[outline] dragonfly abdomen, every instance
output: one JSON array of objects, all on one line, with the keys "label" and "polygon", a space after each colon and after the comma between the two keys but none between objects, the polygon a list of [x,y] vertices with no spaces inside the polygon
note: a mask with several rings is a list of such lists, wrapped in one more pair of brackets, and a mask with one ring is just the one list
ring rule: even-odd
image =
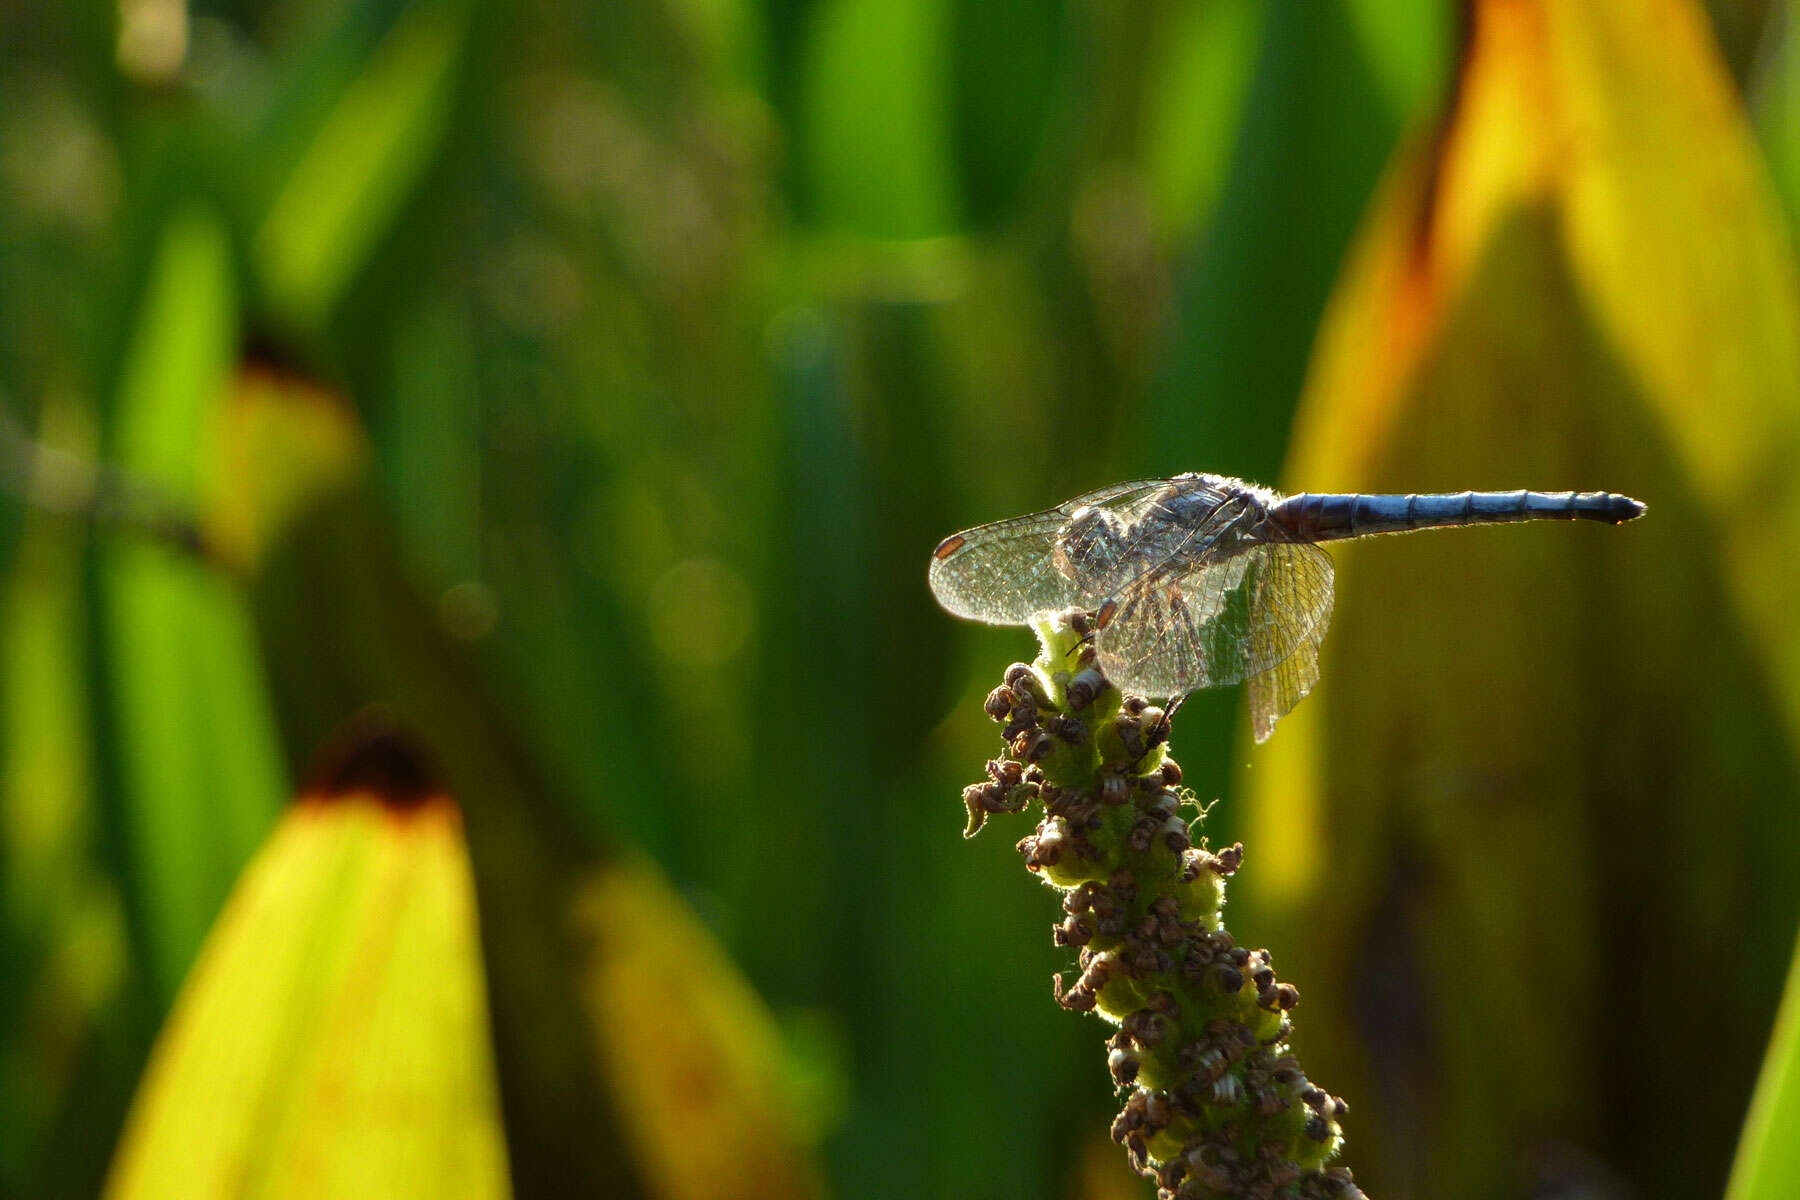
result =
[{"label": "dragonfly abdomen", "polygon": [[1605,492],[1538,492],[1524,490],[1507,492],[1469,492],[1397,495],[1333,494],[1304,493],[1285,498],[1269,509],[1268,515],[1275,524],[1303,541],[1333,540],[1430,528],[1540,520],[1593,520],[1616,524],[1641,516],[1645,506],[1629,497]]}]

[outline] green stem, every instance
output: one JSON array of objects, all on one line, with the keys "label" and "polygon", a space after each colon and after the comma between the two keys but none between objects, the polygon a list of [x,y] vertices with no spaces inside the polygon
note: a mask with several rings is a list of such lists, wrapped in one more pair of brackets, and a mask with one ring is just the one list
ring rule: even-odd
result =
[{"label": "green stem", "polygon": [[1242,844],[1212,851],[1195,835],[1205,816],[1168,753],[1169,714],[1142,698],[1122,696],[1098,671],[1083,614],[1071,613],[1036,624],[1043,652],[1035,664],[1014,664],[985,704],[988,714],[1005,726],[1006,753],[988,764],[988,780],[964,789],[972,837],[991,815],[1041,808],[1038,828],[1017,844],[1029,870],[1063,894],[1064,919],[1054,928],[1055,943],[1078,948],[1080,973],[1072,984],[1058,976],[1054,995],[1065,1008],[1094,1013],[1118,1027],[1109,1041],[1108,1066],[1125,1102],[1111,1130],[1140,1172],[1156,1178],[1163,1200],[1362,1197],[1346,1169],[1325,1166],[1341,1148],[1344,1103],[1308,1081],[1288,1045],[1298,990],[1277,980],[1267,951],[1241,949],[1221,923],[1226,881],[1242,862]]}]

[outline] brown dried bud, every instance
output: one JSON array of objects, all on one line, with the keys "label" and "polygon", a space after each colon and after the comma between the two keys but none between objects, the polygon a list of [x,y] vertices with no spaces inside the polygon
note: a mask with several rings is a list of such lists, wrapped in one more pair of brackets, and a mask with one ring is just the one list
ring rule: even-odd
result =
[{"label": "brown dried bud", "polygon": [[1145,748],[1141,724],[1138,718],[1121,712],[1115,719],[1115,729],[1129,760],[1134,762],[1144,754]]},{"label": "brown dried bud", "polygon": [[1086,708],[1105,689],[1106,682],[1103,676],[1096,670],[1090,668],[1079,671],[1070,681],[1065,690],[1068,706],[1073,711],[1079,711]]},{"label": "brown dried bud", "polygon": [[1071,916],[1053,929],[1053,940],[1056,945],[1081,947],[1091,941],[1095,931],[1093,919],[1085,916]]},{"label": "brown dried bud", "polygon": [[1066,989],[1061,974],[1053,975],[1053,997],[1060,1006],[1072,1011],[1088,1012],[1094,1009],[1097,999],[1094,990],[1083,980]]},{"label": "brown dried bud", "polygon": [[1146,812],[1162,818],[1171,818],[1178,812],[1180,805],[1180,796],[1172,791],[1164,789],[1153,793],[1143,807]]},{"label": "brown dried bud", "polygon": [[1049,698],[1041,681],[1035,672],[1028,671],[1010,684],[1015,706],[1028,705],[1035,709],[1049,705]]},{"label": "brown dried bud", "polygon": [[1194,1067],[1194,1075],[1209,1082],[1219,1076],[1229,1066],[1229,1058],[1225,1051],[1217,1047],[1208,1047],[1199,1054]]},{"label": "brown dried bud", "polygon": [[1153,1049],[1163,1042],[1166,1035],[1167,1019],[1162,1016],[1147,1009],[1140,1009],[1125,1016],[1120,1025],[1121,1029],[1130,1034],[1137,1043],[1146,1049]]},{"label": "brown dried bud", "polygon": [[984,703],[984,710],[995,722],[1003,722],[1009,718],[1012,707],[1012,695],[1007,687],[998,687],[989,693]]}]

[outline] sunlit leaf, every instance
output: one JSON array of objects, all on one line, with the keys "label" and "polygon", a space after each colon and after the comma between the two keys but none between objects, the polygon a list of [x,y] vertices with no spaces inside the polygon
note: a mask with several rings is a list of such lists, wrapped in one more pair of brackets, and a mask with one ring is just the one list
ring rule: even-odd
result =
[{"label": "sunlit leaf", "polygon": [[[236,872],[261,838],[285,788],[248,612],[232,583],[217,569],[171,546],[126,533],[105,545],[101,569],[106,656],[118,740],[126,852],[156,982],[166,998],[178,983]],[[225,229],[212,211],[190,207],[171,219],[158,246],[119,384],[110,451],[117,464],[143,482],[198,508],[217,480],[208,475],[237,335],[233,270]]]},{"label": "sunlit leaf", "polygon": [[576,898],[572,918],[594,951],[584,980],[599,1051],[645,1177],[669,1200],[699,1200],[718,1195],[727,1180],[731,1194],[747,1197],[806,1197],[821,1194],[820,1179],[792,1150],[797,1122],[784,1094],[782,1056],[776,1031],[765,1008],[712,938],[651,863],[620,861],[597,873]]},{"label": "sunlit leaf", "polygon": [[[0,759],[5,769],[0,781],[0,1026],[25,1035],[0,1044],[0,1193],[51,1196],[72,1173],[46,1153],[59,1125],[71,1117],[97,1134],[83,1112],[114,1122],[125,1096],[108,1094],[81,1076],[83,1059],[107,1041],[101,1026],[114,1019],[128,969],[124,912],[116,882],[103,870],[99,841],[100,814],[90,748],[93,713],[84,688],[89,656],[82,619],[82,528],[67,518],[34,512],[27,519],[0,606]],[[85,415],[59,403],[46,414],[46,440],[65,450],[91,453],[92,432]]]},{"label": "sunlit leaf", "polygon": [[[262,507],[274,524],[248,539],[267,548],[255,565],[258,617],[283,702],[283,726],[290,745],[306,745],[369,704],[378,703],[427,738],[466,818],[486,955],[498,1068],[513,1179],[520,1192],[804,1197],[816,1189],[813,1169],[787,1104],[770,1017],[716,944],[654,871],[599,831],[575,825],[567,791],[504,704],[467,632],[415,595],[359,471],[363,451],[342,399],[292,375],[264,371],[237,395],[255,414],[234,426],[251,456],[254,445],[289,446],[311,482],[307,503]],[[268,457],[266,469],[232,472],[251,490],[285,490],[279,458]]]},{"label": "sunlit leaf", "polygon": [[448,1196],[500,1200],[511,1195],[490,1044],[474,896],[458,807],[425,781],[412,751],[389,740],[360,744],[320,787],[301,797],[248,867],[194,967],[147,1069],[109,1180],[107,1197]]},{"label": "sunlit leaf", "polygon": [[[1295,490],[1415,491],[1518,487],[1614,489],[1648,500],[1650,515],[1625,529],[1544,527],[1384,540],[1339,551],[1338,608],[1319,687],[1252,762],[1251,858],[1239,897],[1265,914],[1308,1003],[1306,1054],[1354,1105],[1358,1172],[1372,1191],[1490,1196],[1572,1180],[1623,1177],[1650,1194],[1707,1194],[1722,1178],[1794,928],[1800,649],[1783,614],[1799,581],[1790,547],[1800,526],[1800,482],[1790,468],[1800,426],[1800,316],[1792,251],[1732,89],[1695,6],[1663,0],[1604,5],[1476,3],[1473,38],[1447,125],[1397,161],[1333,301],[1309,377],[1284,482]],[[1685,964],[1730,929],[1731,988]],[[1596,1120],[1619,1094],[1631,1096],[1627,1121]]]},{"label": "sunlit leaf", "polygon": [[1418,110],[1419,104],[1433,100],[1446,56],[1449,28],[1454,18],[1454,6],[1430,0],[1344,0],[1345,13],[1357,35],[1358,45],[1394,115],[1405,119]]},{"label": "sunlit leaf", "polygon": [[952,233],[960,216],[953,192],[947,57],[943,49],[950,22],[949,0],[829,0],[815,7],[806,67],[803,149],[817,217],[828,228],[878,237],[910,238]]},{"label": "sunlit leaf", "polygon": [[472,6],[465,0],[414,0],[357,77],[349,83],[276,194],[254,235],[253,256],[272,303],[285,318],[310,326],[326,317],[391,224],[442,141]]},{"label": "sunlit leaf", "polygon": [[1790,4],[1770,19],[1776,26],[1771,32],[1769,49],[1747,85],[1747,98],[1752,106],[1760,139],[1778,190],[1786,206],[1791,226],[1800,225],[1800,13]]},{"label": "sunlit leaf", "polygon": [[1791,1193],[1796,1180],[1800,1180],[1800,949],[1796,952],[1788,982],[1726,1194],[1727,1200],[1779,1200]]},{"label": "sunlit leaf", "polygon": [[1145,167],[1151,196],[1165,234],[1183,234],[1206,223],[1226,179],[1258,50],[1257,39],[1263,24],[1263,7],[1248,0],[1221,0],[1209,3],[1176,6],[1168,35],[1158,40],[1154,70],[1145,82]]}]

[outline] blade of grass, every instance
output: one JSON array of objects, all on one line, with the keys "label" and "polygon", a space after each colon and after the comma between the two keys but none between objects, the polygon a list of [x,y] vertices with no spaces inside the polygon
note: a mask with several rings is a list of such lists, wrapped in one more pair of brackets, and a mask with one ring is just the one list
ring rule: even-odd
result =
[{"label": "blade of grass", "polygon": [[1796,1180],[1800,1180],[1800,946],[1796,948],[1782,1003],[1759,1080],[1747,1117],[1726,1193],[1726,1200],[1782,1200],[1792,1194]]},{"label": "blade of grass", "polygon": [[472,5],[466,0],[416,0],[359,73],[347,86],[272,201],[255,234],[252,256],[272,304],[286,319],[313,328],[328,315],[393,220],[442,143]]},{"label": "blade of grass", "polygon": [[[100,578],[127,861],[138,925],[146,942],[153,979],[164,999],[172,995],[231,881],[262,835],[285,788],[249,619],[243,600],[217,571],[162,544],[124,537],[103,547]],[[198,507],[229,366],[236,351],[235,292],[227,234],[216,213],[191,207],[171,219],[156,249],[138,323],[121,372],[111,456],[121,468]]]},{"label": "blade of grass", "polygon": [[[98,1173],[71,1168],[105,1156],[127,1099],[125,1088],[110,1088],[82,1071],[91,1055],[106,1059],[106,1084],[135,1069],[137,1055],[106,1035],[128,981],[128,943],[118,882],[103,869],[98,850],[99,801],[91,759],[93,704],[84,688],[89,658],[82,618],[84,529],[66,517],[32,511],[25,518],[13,571],[6,581],[0,625],[0,815],[0,1027],[24,1035],[0,1042],[0,1194],[30,1196],[92,1195]],[[44,420],[46,442],[91,457],[91,417],[68,404],[51,404]],[[59,1138],[78,1155],[59,1155],[50,1149]]]}]

